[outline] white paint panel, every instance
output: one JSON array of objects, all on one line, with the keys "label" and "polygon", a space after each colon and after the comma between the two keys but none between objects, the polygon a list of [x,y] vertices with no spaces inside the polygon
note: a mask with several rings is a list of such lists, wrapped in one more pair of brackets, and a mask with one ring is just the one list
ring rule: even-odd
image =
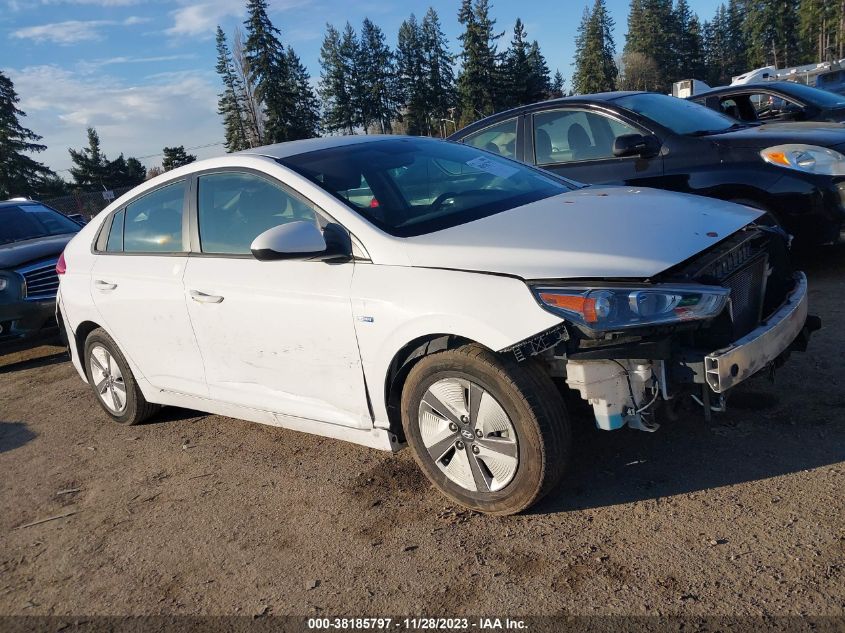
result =
[{"label": "white paint panel", "polygon": [[[360,428],[373,426],[366,403],[361,362],[353,327],[349,293],[354,263],[330,264],[318,261],[259,261],[251,258],[195,257],[188,262],[185,278],[186,300],[205,363],[210,394],[213,399],[294,416]],[[218,303],[199,303],[190,297],[192,290],[223,299]]]},{"label": "white paint panel", "polygon": [[412,265],[504,273],[527,279],[606,278],[647,278],[667,269],[722,240],[759,217],[763,213],[746,207],[708,198],[643,188],[619,187],[590,187],[557,196],[449,229],[405,240],[405,248]]},{"label": "white paint panel", "polygon": [[207,395],[203,364],[187,311],[182,282],[187,258],[182,256],[128,255],[98,255],[91,273],[91,296],[102,318],[94,320],[104,324],[123,352],[155,388],[173,390],[196,395]]},{"label": "white paint panel", "polygon": [[352,289],[355,324],[377,425],[385,425],[387,421],[385,382],[390,364],[395,354],[407,344],[417,338],[434,334],[449,334],[468,338],[494,350],[502,349],[561,323],[561,319],[540,308],[524,281],[508,277],[456,271],[363,264],[357,264]]}]

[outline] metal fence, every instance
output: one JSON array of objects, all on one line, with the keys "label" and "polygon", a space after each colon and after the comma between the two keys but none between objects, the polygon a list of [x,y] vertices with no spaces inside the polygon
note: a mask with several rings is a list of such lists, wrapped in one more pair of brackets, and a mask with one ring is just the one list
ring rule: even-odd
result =
[{"label": "metal fence", "polygon": [[132,186],[126,186],[107,191],[81,192],[76,192],[70,195],[43,200],[44,203],[67,215],[72,214],[82,214],[88,221],[114,200],[133,188]]}]

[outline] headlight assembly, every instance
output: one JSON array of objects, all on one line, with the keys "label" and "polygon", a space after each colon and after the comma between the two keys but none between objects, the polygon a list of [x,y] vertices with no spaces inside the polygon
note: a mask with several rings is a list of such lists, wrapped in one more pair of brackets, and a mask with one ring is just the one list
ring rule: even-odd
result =
[{"label": "headlight assembly", "polygon": [[815,174],[836,176],[845,175],[845,155],[830,149],[817,146],[801,144],[785,144],[767,148],[759,152],[764,161],[777,166]]},{"label": "headlight assembly", "polygon": [[596,331],[610,331],[712,318],[719,314],[728,302],[729,290],[725,288],[699,285],[681,286],[656,286],[645,287],[566,288],[562,287],[538,286],[531,288],[539,303],[546,309],[588,329]]}]

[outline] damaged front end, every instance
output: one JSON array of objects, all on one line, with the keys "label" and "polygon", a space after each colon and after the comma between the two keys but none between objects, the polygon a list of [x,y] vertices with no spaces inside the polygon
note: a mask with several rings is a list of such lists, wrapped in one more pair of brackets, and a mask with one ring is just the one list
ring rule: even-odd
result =
[{"label": "damaged front end", "polygon": [[609,431],[626,426],[651,432],[658,427],[653,416],[659,404],[691,399],[701,405],[708,419],[712,411],[723,410],[727,392],[745,379],[764,371],[774,372],[792,350],[805,351],[811,333],[821,326],[818,318],[808,314],[806,275],[791,270],[788,258],[788,239],[780,230],[764,225],[751,225],[696,256],[644,282],[612,281],[571,283],[541,281],[529,284],[541,306],[567,320],[564,324],[507,349],[519,360],[535,355],[547,363],[553,376],[560,378],[592,406],[598,427]]}]

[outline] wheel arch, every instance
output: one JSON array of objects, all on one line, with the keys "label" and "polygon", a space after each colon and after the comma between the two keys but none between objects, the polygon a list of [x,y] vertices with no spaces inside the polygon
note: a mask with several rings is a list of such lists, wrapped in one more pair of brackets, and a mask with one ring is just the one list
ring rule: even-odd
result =
[{"label": "wheel arch", "polygon": [[438,352],[463,346],[472,343],[487,348],[483,344],[463,336],[445,333],[433,333],[426,335],[420,336],[408,342],[397,351],[390,362],[383,387],[384,391],[384,403],[387,411],[390,431],[398,437],[401,442],[405,442],[404,432],[401,421],[400,404],[403,389],[408,375],[413,366],[423,358]]},{"label": "wheel arch", "polygon": [[78,325],[74,333],[74,348],[81,365],[87,376],[87,370],[85,367],[84,353],[85,349],[85,343],[90,333],[99,328],[104,327],[99,324],[90,320],[85,320]]}]

